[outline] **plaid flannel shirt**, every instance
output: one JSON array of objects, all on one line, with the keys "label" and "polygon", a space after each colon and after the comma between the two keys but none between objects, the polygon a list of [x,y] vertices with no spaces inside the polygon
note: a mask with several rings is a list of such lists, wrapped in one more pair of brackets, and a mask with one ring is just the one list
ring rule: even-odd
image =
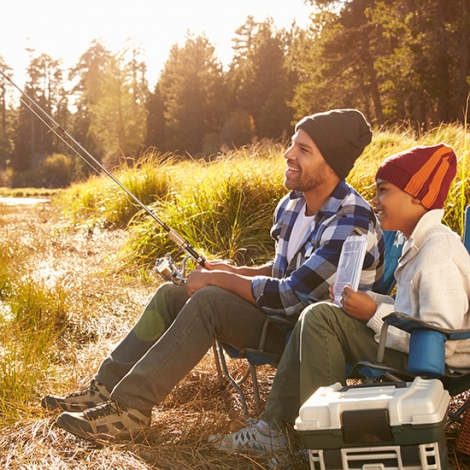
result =
[{"label": "plaid flannel shirt", "polygon": [[299,249],[288,265],[287,258],[287,248],[292,230],[300,210],[304,207],[305,198],[301,192],[293,191],[288,194],[279,202],[274,215],[274,224],[271,230],[271,235],[276,242],[276,254],[273,262],[272,277],[256,276],[252,282],[252,292],[259,308],[270,314],[297,315],[308,305],[299,299],[296,292],[308,295],[316,301],[329,300],[329,288],[334,282],[342,246],[346,238],[353,234],[367,234],[368,238],[367,250],[359,285],[359,290],[375,290],[380,287],[383,270],[384,252],[384,241],[372,207],[351,187],[342,179],[331,195],[315,216],[311,231],[306,233]]}]

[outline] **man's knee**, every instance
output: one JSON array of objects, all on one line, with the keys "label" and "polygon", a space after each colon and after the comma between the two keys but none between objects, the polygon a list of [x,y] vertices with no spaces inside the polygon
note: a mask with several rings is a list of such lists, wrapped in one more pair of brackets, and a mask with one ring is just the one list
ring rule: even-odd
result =
[{"label": "man's knee", "polygon": [[154,341],[160,337],[172,323],[187,300],[186,287],[179,287],[172,283],[165,283],[158,287],[158,288],[144,309],[137,323],[134,328],[135,333],[140,337],[148,341]]},{"label": "man's knee", "polygon": [[178,286],[170,282],[160,285],[152,298],[147,307],[151,310],[157,311],[161,313],[164,312],[169,312],[172,318],[174,319],[189,298],[187,292],[186,285]]},{"label": "man's knee", "polygon": [[211,286],[207,286],[195,292],[190,298],[188,303],[191,304],[191,309],[211,316],[213,313],[220,314],[224,312],[227,309],[222,307],[227,304],[228,297],[231,295],[227,291],[218,287]]},{"label": "man's knee", "polygon": [[163,299],[169,300],[174,296],[180,295],[180,289],[185,289],[185,286],[178,286],[171,282],[166,282],[158,287],[154,295],[152,300]]}]

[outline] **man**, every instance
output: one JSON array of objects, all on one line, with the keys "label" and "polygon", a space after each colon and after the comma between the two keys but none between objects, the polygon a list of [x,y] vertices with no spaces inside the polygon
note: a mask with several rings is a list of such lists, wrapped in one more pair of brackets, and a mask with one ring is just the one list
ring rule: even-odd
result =
[{"label": "man", "polygon": [[[445,212],[443,208],[451,182],[456,173],[456,157],[453,149],[443,143],[434,146],[418,147],[391,156],[382,163],[376,175],[376,195],[372,202],[383,230],[400,231],[407,240],[395,274],[397,285],[396,298],[371,292],[356,292],[346,286],[342,292],[341,308],[329,302],[320,302],[307,307],[302,313],[281,359],[265,409],[258,422],[234,434],[214,439],[221,450],[243,451],[248,450],[263,452],[280,449],[287,444],[283,432],[285,423],[294,423],[300,407],[319,387],[346,382],[346,364],[354,364],[359,361],[375,361],[383,318],[395,310],[448,329],[470,329],[470,257],[459,237],[440,222]],[[388,366],[406,373],[409,349],[409,334],[396,328],[389,328],[384,360]],[[445,362],[451,369],[468,371],[470,360],[470,346],[468,341],[448,341],[445,346]]]},{"label": "man", "polygon": [[[41,402],[45,408],[66,410],[57,418],[57,424],[73,434],[87,438],[98,433],[124,438],[135,436],[150,426],[152,408],[161,403],[179,381],[198,364],[216,339],[240,349],[257,345],[267,313],[278,313],[295,322],[306,304],[299,300],[297,292],[307,294],[319,300],[328,298],[330,286],[333,282],[341,248],[346,236],[360,232],[368,235],[368,248],[361,278],[361,289],[372,289],[379,284],[383,268],[383,239],[371,207],[360,195],[345,183],[344,179],[371,140],[370,126],[359,111],[343,109],[306,117],[297,124],[292,144],[285,154],[286,161],[285,186],[292,191],[278,205],[271,234],[277,242],[274,263],[258,267],[233,267],[226,263],[207,261],[205,267],[191,272],[185,285],[178,287],[168,282],[159,288],[134,327],[101,365],[89,387],[83,391],[64,397],[45,396]],[[267,350],[282,353],[285,343],[285,331],[274,326],[267,337]]]}]

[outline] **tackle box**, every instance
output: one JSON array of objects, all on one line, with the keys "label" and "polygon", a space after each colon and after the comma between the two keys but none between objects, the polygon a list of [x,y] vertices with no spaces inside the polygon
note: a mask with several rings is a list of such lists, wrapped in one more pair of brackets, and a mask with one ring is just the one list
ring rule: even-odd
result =
[{"label": "tackle box", "polygon": [[449,469],[444,430],[450,398],[440,381],[436,379],[425,379],[418,377],[411,382],[369,384],[350,386],[343,386],[339,383],[318,389],[301,407],[295,426],[308,452],[311,470],[337,470],[341,469],[384,470],[445,470]]}]

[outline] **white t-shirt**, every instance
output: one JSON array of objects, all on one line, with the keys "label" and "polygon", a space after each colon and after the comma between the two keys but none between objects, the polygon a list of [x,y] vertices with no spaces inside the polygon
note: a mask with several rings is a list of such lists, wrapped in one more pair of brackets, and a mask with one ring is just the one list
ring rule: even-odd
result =
[{"label": "white t-shirt", "polygon": [[315,215],[309,216],[305,216],[305,203],[304,208],[300,211],[296,220],[290,236],[287,252],[287,261],[289,264],[293,257],[294,256],[304,240],[305,235],[310,228],[314,221]]}]

